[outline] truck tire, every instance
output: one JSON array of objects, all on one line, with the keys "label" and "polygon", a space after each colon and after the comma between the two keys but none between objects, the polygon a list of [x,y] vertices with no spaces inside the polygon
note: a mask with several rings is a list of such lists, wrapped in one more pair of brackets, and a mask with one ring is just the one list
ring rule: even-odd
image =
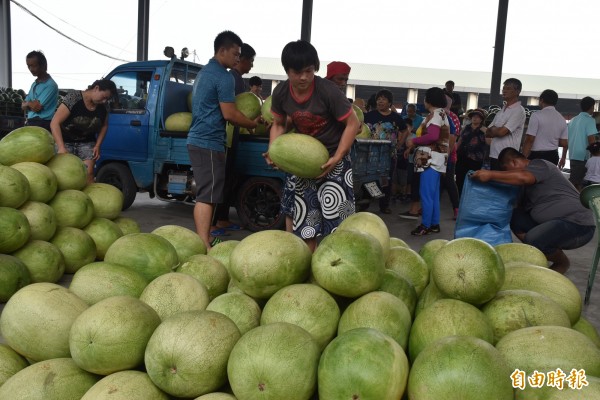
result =
[{"label": "truck tire", "polygon": [[125,210],[133,204],[137,193],[137,186],[130,170],[128,166],[124,164],[116,162],[105,164],[98,170],[96,177],[96,182],[105,183],[115,186],[123,193],[124,198],[122,210]]},{"label": "truck tire", "polygon": [[285,218],[281,211],[282,182],[277,179],[262,177],[253,177],[248,179],[242,184],[237,193],[237,213],[243,225],[248,229],[253,232],[272,229],[283,229],[285,225]]}]

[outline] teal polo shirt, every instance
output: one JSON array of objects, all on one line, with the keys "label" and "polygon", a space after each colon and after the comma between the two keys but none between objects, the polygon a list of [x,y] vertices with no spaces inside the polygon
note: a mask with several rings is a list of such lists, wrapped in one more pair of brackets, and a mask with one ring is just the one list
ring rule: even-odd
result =
[{"label": "teal polo shirt", "polygon": [[197,77],[193,90],[192,121],[187,140],[187,144],[211,150],[224,152],[226,140],[226,122],[221,111],[219,103],[235,103],[235,85],[233,77],[214,57],[203,67]]}]

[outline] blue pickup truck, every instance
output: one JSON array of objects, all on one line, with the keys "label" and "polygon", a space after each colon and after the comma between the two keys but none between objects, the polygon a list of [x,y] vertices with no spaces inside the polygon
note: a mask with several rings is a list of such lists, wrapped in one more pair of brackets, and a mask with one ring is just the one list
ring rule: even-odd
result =
[{"label": "blue pickup truck", "polygon": [[[96,180],[117,186],[124,193],[124,210],[134,202],[137,192],[148,192],[150,196],[165,201],[194,204],[195,185],[186,146],[187,132],[165,130],[165,120],[171,114],[188,110],[187,97],[202,66],[198,64],[173,58],[169,60],[134,62],[118,66],[106,77],[115,82],[120,98],[110,108],[108,132],[101,149],[101,156],[96,165]],[[268,138],[241,134],[235,164],[238,179],[234,190],[237,213],[242,223],[252,231],[282,228],[285,220],[280,213],[280,198],[284,180],[283,173],[266,165],[262,154],[268,148]],[[361,204],[368,204],[369,194],[378,195],[377,187],[389,174],[390,141],[363,140],[353,147],[355,190]]]}]

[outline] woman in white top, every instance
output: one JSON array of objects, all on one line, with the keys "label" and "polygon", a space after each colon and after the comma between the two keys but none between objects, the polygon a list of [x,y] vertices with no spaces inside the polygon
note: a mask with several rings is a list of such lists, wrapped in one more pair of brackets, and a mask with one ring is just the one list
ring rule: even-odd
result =
[{"label": "woman in white top", "polygon": [[593,184],[600,184],[600,142],[594,142],[587,147],[587,150],[593,155],[586,162],[586,172],[583,183],[583,186],[587,186]]},{"label": "woman in white top", "polygon": [[448,118],[445,110],[446,104],[446,97],[442,88],[434,87],[426,90],[424,102],[429,114],[423,123],[422,136],[412,139],[407,139],[406,146],[411,150],[416,146],[415,157],[415,171],[422,171],[420,179],[420,194],[422,209],[422,223],[410,233],[414,236],[420,236],[440,232],[439,222],[440,218],[440,177],[446,170],[449,128]]}]

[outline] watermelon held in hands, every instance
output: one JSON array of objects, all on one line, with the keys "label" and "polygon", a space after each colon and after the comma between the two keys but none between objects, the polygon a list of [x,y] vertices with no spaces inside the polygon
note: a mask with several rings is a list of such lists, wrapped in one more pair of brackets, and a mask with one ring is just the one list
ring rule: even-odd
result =
[{"label": "watermelon held in hands", "polygon": [[277,138],[270,144],[268,154],[275,165],[281,170],[302,178],[315,178],[323,173],[322,167],[329,159],[329,153],[325,146],[318,140],[309,135],[292,133],[282,135]]},{"label": "watermelon held in hands", "polygon": [[272,113],[271,110],[272,100],[272,96],[268,96],[263,103],[261,107],[261,114],[264,121],[268,123],[272,123],[274,118]]},{"label": "watermelon held in hands", "polygon": [[248,118],[253,120],[258,117],[261,113],[261,101],[257,96],[250,92],[239,93],[235,98],[235,105],[238,110]]}]

